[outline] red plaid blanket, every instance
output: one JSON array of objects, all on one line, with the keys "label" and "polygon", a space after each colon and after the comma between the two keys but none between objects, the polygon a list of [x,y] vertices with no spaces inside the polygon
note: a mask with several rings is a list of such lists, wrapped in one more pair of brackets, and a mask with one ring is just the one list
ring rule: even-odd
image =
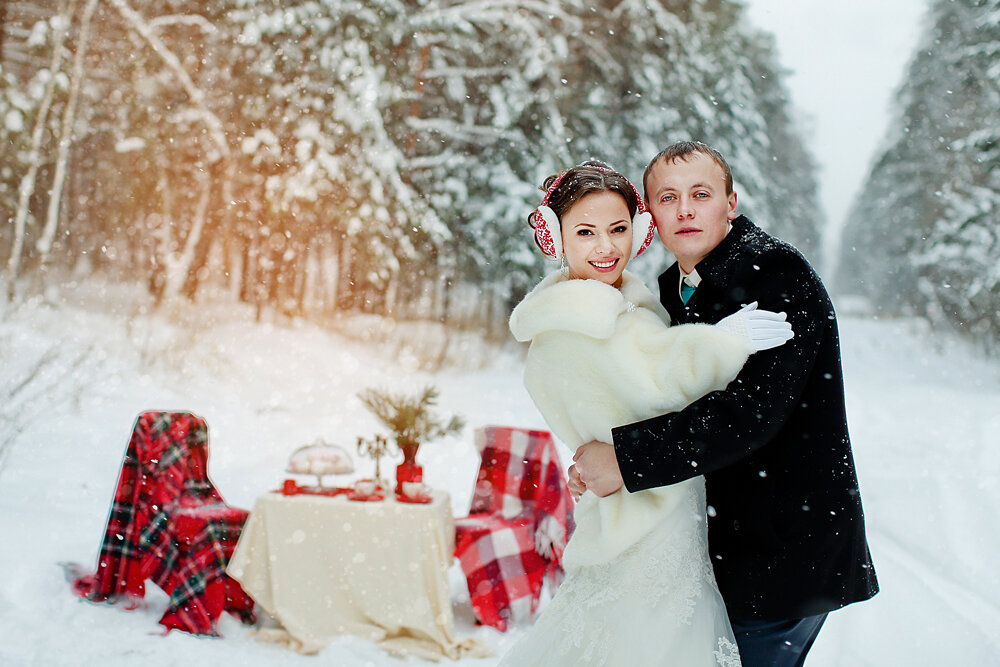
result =
[{"label": "red plaid blanket", "polygon": [[482,458],[469,516],[456,519],[456,555],[466,576],[473,609],[481,622],[505,632],[509,620],[527,617],[536,611],[545,574],[554,582],[562,571],[560,564],[563,549],[572,530],[572,500],[553,439],[548,432],[496,426],[477,428],[476,439]]},{"label": "red plaid blanket", "polygon": [[249,624],[255,621],[253,602],[225,572],[248,511],[227,506],[207,475],[208,443],[206,421],[190,413],[146,412],[138,417],[124,458],[95,573],[76,579],[74,587],[78,594],[92,601],[116,601],[123,594],[134,601],[143,597],[145,579],[151,579],[169,595],[169,605],[160,622],[163,626],[197,634],[217,635],[214,623],[225,609]]}]

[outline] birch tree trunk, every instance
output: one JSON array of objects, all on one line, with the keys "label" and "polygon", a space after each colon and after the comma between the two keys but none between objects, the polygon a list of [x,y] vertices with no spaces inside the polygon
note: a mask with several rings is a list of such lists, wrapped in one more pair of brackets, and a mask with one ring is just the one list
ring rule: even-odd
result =
[{"label": "birch tree trunk", "polygon": [[229,215],[231,211],[229,204],[232,200],[232,166],[230,160],[222,160],[209,167],[209,184],[210,194],[206,210],[205,222],[199,231],[198,238],[194,239],[194,247],[189,257],[190,261],[185,268],[186,276],[182,290],[187,298],[194,300],[204,278],[208,273],[210,256],[213,245],[213,237],[222,234],[228,234],[231,227]]},{"label": "birch tree trunk", "polygon": [[88,0],[82,15],[76,52],[72,69],[70,93],[63,112],[54,177],[49,199],[46,223],[42,234],[35,245],[40,257],[40,262],[44,265],[48,259],[57,228],[68,159],[69,150],[72,143],[72,129],[80,88],[85,75],[83,65],[88,45],[91,20],[99,0]]},{"label": "birch tree trunk", "polygon": [[388,317],[396,319],[401,319],[400,314],[397,309],[397,300],[399,277],[398,272],[393,271],[387,280],[387,284],[384,291],[383,314]]},{"label": "birch tree trunk", "polygon": [[163,297],[168,275],[169,258],[174,249],[172,236],[170,231],[174,224],[174,214],[175,208],[170,176],[165,164],[159,164],[156,191],[161,193],[160,213],[154,212],[141,216],[143,230],[147,238],[151,240],[148,259],[150,274],[148,283],[155,305],[159,306]]},{"label": "birch tree trunk", "polygon": [[339,272],[335,300],[335,307],[339,310],[350,310],[354,305],[354,294],[357,288],[353,285],[352,274],[352,258],[351,237],[345,233],[341,239],[339,256],[337,263]]},{"label": "birch tree trunk", "polygon": [[324,311],[333,311],[337,310],[337,297],[339,289],[341,273],[340,264],[340,244],[343,242],[339,235],[333,234],[333,247],[325,255],[323,259],[324,273],[325,281],[324,282],[325,288],[322,306]]},{"label": "birch tree trunk", "polygon": [[171,252],[166,259],[166,279],[163,291],[163,302],[169,302],[179,295],[186,282],[195,257],[195,250],[201,239],[202,233],[206,223],[212,190],[212,179],[209,174],[201,173],[202,179],[201,191],[194,215],[191,227],[186,238],[182,249],[178,252]]},{"label": "birch tree trunk", "polygon": [[15,283],[18,278],[31,197],[34,193],[37,174],[41,160],[41,147],[49,112],[55,92],[57,74],[61,66],[63,46],[77,4],[77,0],[70,0],[68,7],[58,15],[62,20],[58,24],[53,44],[49,70],[50,75],[42,102],[39,108],[32,134],[32,140],[28,163],[28,169],[20,183],[18,205],[14,220],[14,238],[8,263],[8,299],[13,299],[15,294]]},{"label": "birch tree trunk", "polygon": [[[232,169],[229,146],[222,120],[207,106],[205,92],[197,87],[177,56],[158,36],[153,26],[129,5],[126,0],[109,0],[124,19],[146,42],[172,73],[187,95],[205,126],[218,154],[206,156],[207,163],[214,165],[212,173],[223,173],[221,185],[223,202],[231,202]],[[219,183],[217,179],[211,178],[202,194],[191,230],[185,243],[184,250],[174,258],[169,267],[164,297],[168,299],[178,295],[187,281],[187,276],[181,272],[190,269],[196,257],[195,252],[206,221],[212,186]],[[226,166],[219,170],[219,162]]]}]

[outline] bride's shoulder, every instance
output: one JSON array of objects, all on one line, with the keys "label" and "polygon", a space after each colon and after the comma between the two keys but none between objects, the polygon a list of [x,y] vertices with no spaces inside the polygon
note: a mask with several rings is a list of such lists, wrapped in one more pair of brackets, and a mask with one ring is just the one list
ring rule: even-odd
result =
[{"label": "bride's shoulder", "polygon": [[670,325],[670,317],[666,310],[658,299],[641,279],[626,270],[623,274],[621,293],[628,302],[634,304],[636,308],[640,308],[652,313],[666,325]]},{"label": "bride's shoulder", "polygon": [[613,287],[594,280],[569,279],[557,273],[547,277],[534,288],[514,309],[510,317],[509,326],[516,339],[520,341],[530,340],[539,333],[550,330],[573,331],[597,338],[606,338],[612,333],[617,315],[625,309],[627,304],[621,292]]}]

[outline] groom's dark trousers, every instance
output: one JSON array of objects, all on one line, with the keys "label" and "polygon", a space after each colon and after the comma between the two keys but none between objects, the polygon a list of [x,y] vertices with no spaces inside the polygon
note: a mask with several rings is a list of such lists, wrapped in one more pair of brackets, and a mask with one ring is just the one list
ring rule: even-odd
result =
[{"label": "groom's dark trousers", "polygon": [[753,620],[744,622],[732,621],[732,626],[739,649],[743,667],[800,667],[804,664],[806,655],[813,643],[827,617],[826,613],[801,619],[774,622]]}]

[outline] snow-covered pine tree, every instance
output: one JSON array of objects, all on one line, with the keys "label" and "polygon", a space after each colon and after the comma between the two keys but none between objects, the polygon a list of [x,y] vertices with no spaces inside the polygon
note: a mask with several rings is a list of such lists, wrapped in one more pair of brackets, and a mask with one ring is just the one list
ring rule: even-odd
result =
[{"label": "snow-covered pine tree", "polygon": [[924,32],[897,96],[895,117],[867,183],[855,203],[844,236],[839,283],[840,289],[865,294],[878,306],[893,312],[913,312],[951,323],[975,337],[996,342],[1000,337],[1000,230],[996,223],[1000,208],[1000,0],[938,0],[931,5]]},{"label": "snow-covered pine tree", "polygon": [[314,266],[334,263],[337,306],[393,313],[399,304],[398,290],[422,247],[438,247],[451,236],[449,231],[405,177],[402,147],[394,140],[386,121],[400,97],[399,74],[408,70],[407,53],[394,60],[400,35],[407,34],[408,4],[389,0],[270,2],[266,0],[240,0],[229,18],[242,27],[239,37],[249,64],[244,74],[250,81],[249,95],[257,112],[242,148],[255,166],[265,166],[268,173],[260,192],[267,207],[259,215],[313,230],[304,237],[313,244]]},{"label": "snow-covered pine tree", "polygon": [[403,96],[389,114],[397,121],[389,125],[406,154],[405,175],[431,204],[451,230],[453,241],[441,250],[442,257],[455,257],[442,286],[448,304],[450,287],[456,281],[477,283],[482,289],[476,300],[484,319],[504,327],[510,293],[522,293],[534,280],[540,260],[528,248],[525,219],[537,196],[537,185],[543,175],[570,163],[560,99],[569,96],[575,85],[563,80],[562,61],[567,55],[567,34],[575,34],[580,23],[570,12],[574,3],[505,1],[492,3],[434,0],[414,3],[408,24],[413,29],[400,42],[398,52],[417,56],[399,79]]}]

